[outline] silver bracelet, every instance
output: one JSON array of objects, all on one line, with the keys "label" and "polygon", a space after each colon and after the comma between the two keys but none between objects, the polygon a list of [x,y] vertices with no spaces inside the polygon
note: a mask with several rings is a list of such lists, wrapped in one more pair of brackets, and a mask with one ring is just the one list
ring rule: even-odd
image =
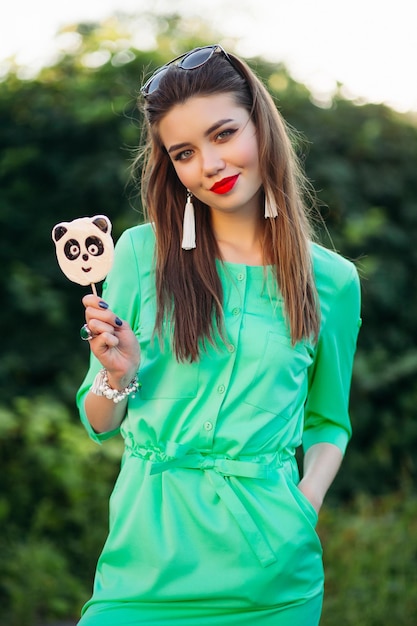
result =
[{"label": "silver bracelet", "polygon": [[99,371],[94,380],[91,389],[92,393],[98,396],[103,396],[111,400],[115,403],[121,402],[121,401],[130,396],[134,397],[134,396],[141,386],[136,375],[128,385],[124,389],[120,390],[111,388],[108,381],[108,373],[106,369],[103,369]]}]

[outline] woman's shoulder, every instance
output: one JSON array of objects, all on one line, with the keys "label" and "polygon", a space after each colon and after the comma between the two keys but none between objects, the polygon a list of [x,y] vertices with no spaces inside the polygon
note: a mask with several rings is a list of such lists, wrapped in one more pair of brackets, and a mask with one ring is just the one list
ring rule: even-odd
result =
[{"label": "woman's shoulder", "polygon": [[322,288],[338,292],[348,285],[359,282],[357,269],[354,263],[335,251],[329,249],[315,242],[311,244],[312,261],[314,274],[317,288],[320,292]]},{"label": "woman's shoulder", "polygon": [[155,245],[155,235],[153,225],[150,223],[145,223],[128,228],[124,231],[116,244],[118,248],[127,247],[131,246],[135,254],[153,253]]}]

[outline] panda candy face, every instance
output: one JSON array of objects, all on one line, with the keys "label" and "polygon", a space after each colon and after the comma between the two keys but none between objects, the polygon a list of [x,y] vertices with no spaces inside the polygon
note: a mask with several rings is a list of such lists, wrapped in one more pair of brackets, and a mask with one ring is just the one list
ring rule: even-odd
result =
[{"label": "panda candy face", "polygon": [[62,271],[70,280],[81,285],[87,285],[96,283],[104,279],[108,273],[113,263],[114,251],[114,246],[111,234],[111,222],[105,215],[98,215],[93,217],[78,218],[70,222],[62,222],[53,227],[52,237],[56,247],[57,260]]}]

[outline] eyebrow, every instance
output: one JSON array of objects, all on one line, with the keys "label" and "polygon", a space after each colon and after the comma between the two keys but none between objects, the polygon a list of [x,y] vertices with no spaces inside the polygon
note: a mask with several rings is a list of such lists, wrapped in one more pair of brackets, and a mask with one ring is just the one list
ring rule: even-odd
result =
[{"label": "eyebrow", "polygon": [[[223,119],[218,121],[207,129],[204,133],[205,137],[209,136],[212,132],[224,125],[224,124],[229,123],[235,121],[231,118],[226,118],[228,119]],[[177,150],[187,147],[189,144],[189,142],[182,142],[184,143],[175,144],[171,146],[168,150],[169,154]]]}]

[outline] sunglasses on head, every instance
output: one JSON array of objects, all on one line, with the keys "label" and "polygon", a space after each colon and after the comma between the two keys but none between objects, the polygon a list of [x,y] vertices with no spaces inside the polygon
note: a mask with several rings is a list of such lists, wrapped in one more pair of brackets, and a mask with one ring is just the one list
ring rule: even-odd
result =
[{"label": "sunglasses on head", "polygon": [[155,71],[145,84],[141,87],[140,92],[145,97],[155,92],[158,88],[162,78],[168,70],[170,66],[175,64],[178,67],[185,70],[191,70],[199,68],[212,58],[215,53],[221,53],[230,63],[234,67],[235,67],[231,59],[225,50],[220,45],[216,44],[216,45],[205,46],[196,48],[175,58]]}]

